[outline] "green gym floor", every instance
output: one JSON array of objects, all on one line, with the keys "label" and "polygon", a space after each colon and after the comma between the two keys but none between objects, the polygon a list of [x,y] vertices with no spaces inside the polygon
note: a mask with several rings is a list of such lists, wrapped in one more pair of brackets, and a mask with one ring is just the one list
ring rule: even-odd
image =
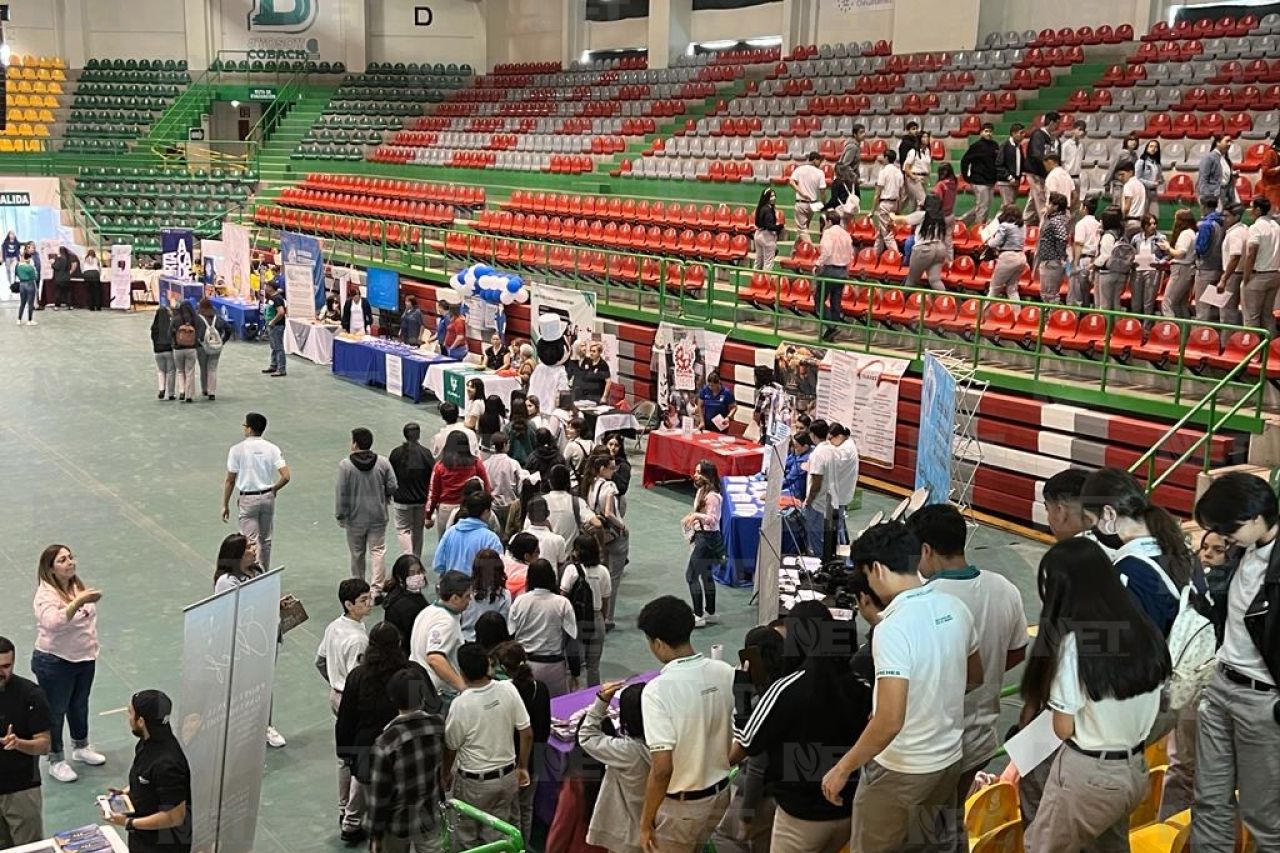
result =
[{"label": "green gym floor", "polygon": [[[334,378],[329,370],[294,357],[287,379],[266,378],[267,345],[232,343],[223,353],[217,402],[188,405],[157,401],[147,313],[37,311],[38,327],[16,326],[16,301],[0,302],[0,482],[0,633],[17,643],[17,672],[29,677],[34,628],[31,604],[38,554],[54,541],[74,550],[85,582],[104,591],[99,608],[101,655],[91,702],[91,739],[109,758],[102,768],[79,767],[76,784],[44,780],[46,834],[96,820],[95,795],[125,781],[135,742],[120,711],[135,690],[159,687],[179,701],[183,607],[208,595],[218,543],[235,527],[220,522],[219,509],[227,448],[240,440],[243,414],[254,409],[270,418],[267,438],[280,445],[294,477],[278,502],[273,563],[286,565],[284,589],[304,601],[312,620],[285,638],[274,693],[276,724],[289,746],[267,752],[256,848],[266,853],[344,849],[337,837],[332,723],[325,685],[311,665],[324,625],[339,612],[335,587],[348,571],[345,538],[333,519],[333,480],[337,464],[348,453],[350,428],[372,428],[377,452],[385,454],[399,442],[402,424],[416,419],[429,437],[440,424],[434,403],[419,405]],[[604,650],[603,677],[621,677],[656,666],[633,620],[643,603],[660,594],[686,595],[683,574],[687,552],[677,526],[693,495],[690,487],[641,488],[639,454],[635,454],[628,520],[633,532],[631,558],[618,606],[619,629],[610,634]],[[1038,612],[1033,573],[1043,546],[985,526],[973,535],[969,555],[977,566],[1005,574],[1020,587],[1032,622]],[[750,591],[719,588],[721,623],[695,635],[703,650],[716,642],[734,651],[755,621]],[[875,510],[889,510],[898,499],[869,492],[850,526],[856,530]],[[397,554],[393,535],[389,542],[388,567]]]}]

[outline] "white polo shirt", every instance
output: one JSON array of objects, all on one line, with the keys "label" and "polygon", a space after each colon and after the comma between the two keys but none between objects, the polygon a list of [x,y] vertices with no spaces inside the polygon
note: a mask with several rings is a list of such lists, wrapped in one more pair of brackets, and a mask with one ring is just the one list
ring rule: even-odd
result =
[{"label": "white polo shirt", "polygon": [[1249,233],[1247,244],[1249,248],[1258,247],[1254,264],[1254,272],[1272,272],[1280,268],[1280,224],[1270,216],[1257,218],[1249,227]]},{"label": "white polo shirt", "polygon": [[[1231,257],[1238,257],[1242,259],[1246,248],[1249,235],[1249,228],[1242,222],[1238,222],[1227,230],[1223,240],[1222,249],[1224,266]],[[1236,274],[1242,273],[1242,267],[1238,264],[1236,270]]]},{"label": "white polo shirt", "polygon": [[1061,194],[1070,202],[1075,191],[1075,185],[1070,173],[1060,164],[1050,171],[1045,178],[1046,201],[1049,194],[1056,192]]},{"label": "white polo shirt", "polygon": [[1095,751],[1115,751],[1128,750],[1144,742],[1159,712],[1161,692],[1159,688],[1125,700],[1106,698],[1095,701],[1088,696],[1080,679],[1076,635],[1072,631],[1063,641],[1058,652],[1058,665],[1050,690],[1048,705],[1052,710],[1074,716],[1074,732],[1072,739],[1080,748]]},{"label": "white polo shirt", "polygon": [[980,647],[971,614],[961,601],[929,585],[898,594],[883,611],[883,618],[872,636],[872,650],[876,671],[876,687],[872,702],[874,714],[881,679],[896,678],[909,680],[907,706],[902,730],[875,760],[886,769],[909,774],[921,774],[939,771],[961,761],[968,655]]},{"label": "white polo shirt", "polygon": [[507,767],[515,762],[517,757],[512,731],[528,729],[531,725],[530,718],[518,691],[512,682],[492,680],[483,687],[470,687],[457,696],[450,705],[445,728],[445,743],[447,748],[457,753],[457,765],[463,770],[473,773],[482,773]]},{"label": "white polo shirt", "polygon": [[440,460],[449,432],[462,431],[468,438],[471,454],[478,458],[480,454],[478,437],[474,430],[466,427],[461,419],[454,424],[442,427],[433,438],[430,449],[434,458]]},{"label": "white polo shirt", "polygon": [[1020,592],[1010,581],[1001,575],[969,566],[963,569],[941,571],[929,580],[929,586],[955,597],[963,603],[973,617],[978,639],[978,651],[983,664],[984,680],[982,686],[965,695],[964,706],[963,766],[966,770],[986,763],[998,746],[997,726],[1000,713],[1000,695],[1005,675],[1005,665],[1008,652],[1024,648],[1028,645],[1027,623]]},{"label": "white polo shirt", "polygon": [[1146,213],[1148,205],[1146,187],[1138,178],[1131,176],[1124,184],[1122,190],[1122,198],[1130,199],[1129,207],[1124,212],[1125,219],[1138,219]]},{"label": "white polo shirt", "polygon": [[428,654],[437,653],[446,657],[454,671],[458,672],[457,650],[464,643],[459,615],[438,601],[421,610],[415,619],[410,639],[410,659],[426,668],[437,691],[453,694],[457,688],[441,679],[427,663]]},{"label": "white polo shirt", "polygon": [[859,459],[856,444],[851,436],[847,436],[839,447],[831,446],[834,451],[826,482],[829,488],[829,494],[834,507],[843,509],[852,501],[856,488],[859,471]]},{"label": "white polo shirt", "polygon": [[876,182],[876,186],[880,192],[880,199],[882,203],[900,200],[905,181],[905,177],[901,169],[895,164],[885,164],[879,171]]},{"label": "white polo shirt", "polygon": [[[607,569],[601,565],[583,567],[583,571],[593,594],[596,613],[600,612],[603,606],[603,602],[612,596],[611,577]],[[561,591],[567,595],[577,581],[579,566],[572,562],[564,571],[561,581]]]},{"label": "white polo shirt", "polygon": [[798,187],[797,194],[797,203],[819,201],[826,184],[825,175],[821,168],[806,163],[794,169],[792,178]]},{"label": "white polo shirt", "polygon": [[1081,247],[1081,256],[1096,256],[1098,252],[1101,233],[1101,223],[1095,216],[1085,215],[1076,224],[1073,236],[1073,242]]},{"label": "white polo shirt", "polygon": [[578,631],[576,618],[572,605],[565,596],[540,589],[529,589],[512,603],[508,618],[508,628],[513,638],[522,645],[529,656],[558,656],[564,654],[565,636],[576,638]]},{"label": "white polo shirt", "polygon": [[539,526],[533,526],[527,521],[523,530],[533,535],[538,541],[539,557],[548,560],[554,568],[564,565],[568,558],[568,548],[564,537],[547,527]]},{"label": "white polo shirt", "polygon": [[322,658],[326,661],[327,676],[332,689],[341,693],[345,688],[345,682],[349,674],[360,662],[362,656],[368,645],[368,634],[364,624],[344,615],[335,619],[327,626],[317,651],[317,657]]},{"label": "white polo shirt", "polygon": [[250,436],[230,449],[227,462],[227,471],[236,475],[236,487],[239,492],[261,492],[272,488],[276,481],[278,471],[287,466],[279,448],[272,443],[258,436]]},{"label": "white polo shirt", "polygon": [[668,793],[702,790],[716,784],[728,776],[730,769],[728,758],[733,732],[734,699],[733,694],[734,670],[729,664],[696,654],[667,663],[656,678],[647,684],[641,696],[646,742],[651,752],[672,752],[673,772],[667,788]]},{"label": "white polo shirt", "polygon": [[810,476],[819,475],[823,476],[823,486],[821,490],[815,492],[811,478],[808,487],[808,493],[814,495],[811,505],[815,511],[826,513],[832,506],[831,494],[831,482],[835,476],[834,470],[836,463],[837,449],[827,441],[821,441],[811,453],[807,465],[807,470]]}]

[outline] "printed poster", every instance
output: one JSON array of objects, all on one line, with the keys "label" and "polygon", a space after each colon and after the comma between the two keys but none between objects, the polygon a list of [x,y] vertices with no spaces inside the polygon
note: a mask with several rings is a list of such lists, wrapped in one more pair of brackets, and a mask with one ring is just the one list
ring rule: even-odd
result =
[{"label": "printed poster", "polygon": [[900,381],[910,363],[904,360],[857,354],[839,350],[830,350],[824,358],[819,373],[816,415],[830,422],[838,422],[848,427],[862,459],[886,467],[895,465],[896,434]]},{"label": "printed poster", "polygon": [[403,396],[402,360],[400,356],[392,353],[385,353],[386,393],[395,396]]},{"label": "printed poster", "polygon": [[166,228],[161,230],[162,270],[164,275],[188,281],[192,278],[194,258],[194,235],[191,230]]},{"label": "printed poster", "polygon": [[131,260],[132,246],[128,244],[114,244],[111,248],[109,277],[111,298],[109,306],[118,310],[129,310],[131,306]]},{"label": "printed poster", "polygon": [[324,266],[320,241],[317,237],[285,231],[281,233],[280,244],[280,256],[284,265],[296,264],[309,268],[311,276],[313,300],[314,304],[307,315],[313,315],[325,305],[325,289]]},{"label": "printed poster", "polygon": [[949,501],[952,480],[951,473],[953,441],[955,425],[957,387],[955,379],[942,362],[932,353],[925,353],[924,364],[919,433],[917,443],[917,460],[914,486],[929,489],[929,504]]},{"label": "printed poster", "polygon": [[664,322],[659,325],[654,341],[651,365],[657,377],[657,400],[662,408],[664,425],[670,428],[679,426],[683,417],[693,415],[698,405],[697,392],[705,382],[706,373],[719,366],[726,336],[700,328]]},{"label": "printed poster", "polygon": [[251,267],[251,257],[249,231],[241,225],[224,222],[222,228],[221,239],[223,255],[218,273],[222,276],[225,286],[230,293],[242,299],[249,299],[251,295],[250,291],[249,274]]},{"label": "printed poster", "polygon": [[317,313],[311,297],[313,281],[311,268],[307,265],[287,263],[283,266],[284,280],[284,291],[288,316],[301,320],[311,320]]}]

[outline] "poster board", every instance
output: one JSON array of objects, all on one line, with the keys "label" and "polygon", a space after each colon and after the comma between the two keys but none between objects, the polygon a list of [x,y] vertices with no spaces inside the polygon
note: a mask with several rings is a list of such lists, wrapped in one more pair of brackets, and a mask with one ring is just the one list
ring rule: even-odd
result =
[{"label": "poster board", "polygon": [[837,422],[847,426],[857,447],[860,459],[891,469],[895,463],[896,437],[900,382],[910,363],[905,360],[853,353],[841,350],[830,350],[823,356],[818,377],[815,415],[830,422]]},{"label": "poster board", "polygon": [[242,299],[251,299],[249,276],[251,266],[251,258],[249,232],[244,226],[224,221],[222,228],[221,241],[223,249],[223,268],[218,271],[223,278],[224,285],[230,293]]},{"label": "poster board", "polygon": [[192,278],[194,255],[194,234],[191,230],[166,228],[161,230],[162,272],[166,276],[188,280]]},{"label": "poster board", "polygon": [[392,270],[373,267],[369,267],[366,274],[367,290],[366,297],[371,308],[389,311],[399,311],[400,278],[398,273]]},{"label": "poster board", "polygon": [[109,304],[111,308],[128,311],[131,307],[131,283],[132,275],[131,264],[132,246],[128,244],[114,244],[111,248],[109,276],[111,299]]},{"label": "poster board", "polygon": [[952,451],[955,427],[957,384],[954,377],[934,354],[926,353],[924,358],[915,483],[916,488],[927,488],[929,492],[929,503],[940,503],[949,500],[951,489],[951,471]]},{"label": "poster board", "polygon": [[312,319],[317,311],[311,297],[312,291],[312,272],[308,266],[297,264],[286,263],[283,268],[286,305],[289,316],[298,319]]},{"label": "poster board", "polygon": [[324,306],[324,266],[319,238],[308,235],[282,231],[280,243],[280,257],[284,266],[295,264],[305,266],[310,269],[311,286],[310,291],[314,303],[309,313],[313,314]]},{"label": "poster board", "polygon": [[707,372],[719,367],[726,335],[695,327],[664,322],[659,325],[654,341],[651,366],[657,379],[657,401],[661,408],[664,426],[674,428],[680,424],[683,417],[693,415],[698,405],[697,393],[705,383]]}]

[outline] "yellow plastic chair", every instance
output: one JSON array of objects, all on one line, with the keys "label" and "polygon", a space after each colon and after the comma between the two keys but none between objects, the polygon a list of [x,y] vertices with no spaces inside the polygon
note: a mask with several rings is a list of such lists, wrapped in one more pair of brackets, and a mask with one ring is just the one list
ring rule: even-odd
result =
[{"label": "yellow plastic chair", "polygon": [[36,137],[41,138],[50,138],[50,133],[48,127],[43,124],[37,124],[34,128]]},{"label": "yellow plastic chair", "polygon": [[1019,820],[1020,816],[1017,787],[1009,782],[1001,781],[983,788],[971,795],[965,803],[964,824],[972,845],[975,840],[1011,821]]},{"label": "yellow plastic chair", "polygon": [[51,95],[46,95],[42,99],[38,98],[33,101],[33,106],[43,106],[52,109],[57,109],[59,106],[58,99]]},{"label": "yellow plastic chair", "polygon": [[1131,853],[1184,853],[1188,848],[1190,828],[1189,824],[1181,827],[1176,827],[1166,823],[1155,823],[1130,832],[1129,840]]},{"label": "yellow plastic chair", "polygon": [[1168,766],[1157,766],[1149,768],[1147,776],[1148,782],[1147,792],[1143,800],[1131,814],[1130,823],[1131,830],[1140,828],[1157,822],[1163,790],[1164,777]]},{"label": "yellow plastic chair", "polygon": [[1186,809],[1167,818],[1164,822],[1172,826],[1179,828],[1190,825],[1191,821],[1191,809]]},{"label": "yellow plastic chair", "polygon": [[13,142],[8,138],[0,135],[0,153],[13,153],[14,149]]},{"label": "yellow plastic chair", "polygon": [[60,95],[63,93],[61,85],[55,81],[50,81],[47,85],[47,92],[53,95]]},{"label": "yellow plastic chair", "polygon": [[44,151],[45,147],[43,142],[37,139],[30,139],[26,141],[25,148],[26,152],[31,153],[40,153]]},{"label": "yellow plastic chair", "polygon": [[46,108],[41,108],[38,112],[34,120],[38,121],[45,124],[53,124],[55,120],[52,111]]},{"label": "yellow plastic chair", "polygon": [[60,82],[66,82],[66,77],[64,71],[55,67],[51,72],[51,79]]},{"label": "yellow plastic chair", "polygon": [[980,837],[971,847],[971,853],[1023,853],[1025,845],[1022,825],[1020,818],[1001,825]]},{"label": "yellow plastic chair", "polygon": [[1168,748],[1170,739],[1166,736],[1158,741],[1147,746],[1144,752],[1148,767],[1151,768],[1169,764]]}]

